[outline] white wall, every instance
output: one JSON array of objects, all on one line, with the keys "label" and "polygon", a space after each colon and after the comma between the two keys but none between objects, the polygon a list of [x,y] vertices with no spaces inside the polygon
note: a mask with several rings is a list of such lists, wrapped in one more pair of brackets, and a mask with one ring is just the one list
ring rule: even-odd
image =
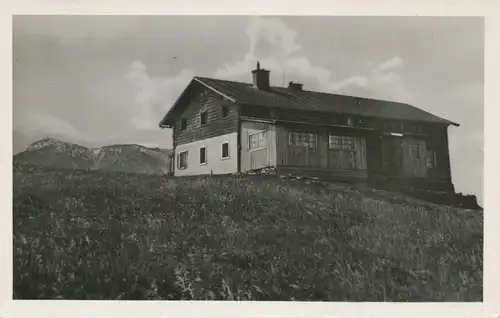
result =
[{"label": "white wall", "polygon": [[[237,140],[237,132],[229,134],[215,137],[207,139],[186,144],[178,145],[175,150],[175,176],[183,176],[205,174],[210,174],[212,170],[212,174],[223,174],[236,173],[238,168],[237,161],[238,163]],[[188,150],[188,165],[187,169],[179,169],[177,161],[178,159],[177,155],[186,150]],[[222,144],[227,141],[229,142],[229,159],[222,159]],[[204,146],[206,147],[206,164],[200,164],[200,147]]]}]

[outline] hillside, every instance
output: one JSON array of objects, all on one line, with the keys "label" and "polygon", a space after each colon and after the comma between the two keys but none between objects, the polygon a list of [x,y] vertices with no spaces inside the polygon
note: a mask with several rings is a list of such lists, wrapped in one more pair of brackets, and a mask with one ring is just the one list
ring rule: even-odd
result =
[{"label": "hillside", "polygon": [[103,171],[52,169],[14,163],[14,299],[174,299],[269,300],[396,301],[482,301],[483,213],[479,210],[468,210],[434,205],[394,193],[315,182],[257,177],[208,177],[167,179],[162,176]]},{"label": "hillside", "polygon": [[157,173],[165,173],[167,168],[167,159],[170,152],[169,150],[147,148],[139,145],[112,145],[99,148],[88,148],[78,145],[50,138],[44,138],[32,144],[24,151],[14,156],[14,161],[45,167],[68,169],[80,169],[103,170],[119,171],[154,174]]}]

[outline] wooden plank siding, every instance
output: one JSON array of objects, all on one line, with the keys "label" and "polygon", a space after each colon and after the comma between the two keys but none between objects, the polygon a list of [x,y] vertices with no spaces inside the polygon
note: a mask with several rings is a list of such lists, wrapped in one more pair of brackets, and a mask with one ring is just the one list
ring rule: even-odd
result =
[{"label": "wooden plank siding", "polygon": [[[390,136],[383,136],[382,140],[382,151],[383,165],[382,170],[383,174],[390,176],[410,178],[450,178],[450,168],[449,157],[445,139],[437,137],[426,137],[404,136],[400,137]],[[433,157],[433,164],[428,167],[428,161],[429,157]],[[418,156],[411,156],[415,149],[419,149]]]},{"label": "wooden plank siding", "polygon": [[[173,140],[175,145],[180,145],[231,133],[238,132],[238,107],[230,101],[226,100],[218,94],[199,85],[189,103],[178,117],[178,119],[174,126]],[[187,130],[181,131],[181,119],[187,119]],[[202,125],[201,120],[201,114],[207,110],[207,122]],[[229,107],[227,117],[222,117],[222,112],[223,106]]]},{"label": "wooden plank siding", "polygon": [[[303,125],[278,124],[276,128],[277,166],[278,173],[287,173],[291,171],[306,174],[311,176],[315,175],[320,177],[322,173],[324,177],[329,177],[333,179],[360,180],[365,180],[367,176],[367,165],[366,142],[364,132],[354,132],[350,130],[334,127],[322,127]],[[317,134],[316,147],[297,146],[290,145],[289,140],[289,132],[304,132]],[[329,149],[329,134],[352,137],[354,141],[353,150],[339,150]]]},{"label": "wooden plank siding", "polygon": [[[241,172],[259,169],[272,166],[276,166],[276,130],[274,125],[265,123],[241,121],[241,128],[240,142],[241,146]],[[250,149],[250,135],[265,131],[265,146],[258,149]]]}]

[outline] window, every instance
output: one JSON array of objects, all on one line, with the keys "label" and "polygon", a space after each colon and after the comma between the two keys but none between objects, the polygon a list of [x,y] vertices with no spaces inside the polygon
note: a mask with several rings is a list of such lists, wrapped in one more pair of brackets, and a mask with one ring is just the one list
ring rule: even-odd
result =
[{"label": "window", "polygon": [[200,117],[201,121],[201,125],[203,125],[207,123],[208,117],[208,111],[203,111],[205,112],[202,112]]},{"label": "window", "polygon": [[222,145],[222,159],[228,159],[229,157],[229,142],[224,142]]},{"label": "window", "polygon": [[332,149],[342,149],[342,138],[341,136],[329,135],[329,148]]},{"label": "window", "polygon": [[249,149],[250,151],[264,148],[267,146],[266,139],[267,132],[265,131],[260,131],[262,132],[253,133],[249,135]]},{"label": "window", "polygon": [[329,137],[329,149],[348,150],[354,150],[354,138],[350,136],[341,136],[330,134]]},{"label": "window", "polygon": [[427,154],[427,167],[433,169],[431,168],[435,168],[437,165],[436,157],[436,153],[433,151],[428,151]]},{"label": "window", "polygon": [[200,164],[202,165],[207,163],[206,152],[206,147],[201,147],[200,150]]},{"label": "window", "polygon": [[228,116],[229,112],[229,107],[227,106],[223,106],[222,109],[222,117],[224,118]]},{"label": "window", "polygon": [[188,165],[187,158],[188,160],[188,151],[183,151],[178,154],[177,161],[177,167],[180,169],[187,169]]},{"label": "window", "polygon": [[182,120],[181,118],[180,130],[183,131],[187,129],[187,120],[188,119],[184,118]]},{"label": "window", "polygon": [[348,117],[347,120],[348,127],[349,126],[353,126],[354,124],[353,118],[352,117]]},{"label": "window", "polygon": [[342,149],[347,150],[354,150],[354,141],[352,137],[346,136],[342,136]]},{"label": "window", "polygon": [[410,158],[413,160],[417,160],[421,158],[421,147],[418,145],[411,145],[409,146],[410,154]]},{"label": "window", "polygon": [[309,132],[305,132],[291,131],[293,132],[289,132],[289,145],[292,146],[303,147],[312,148],[316,148],[317,146],[317,137],[316,133]]}]

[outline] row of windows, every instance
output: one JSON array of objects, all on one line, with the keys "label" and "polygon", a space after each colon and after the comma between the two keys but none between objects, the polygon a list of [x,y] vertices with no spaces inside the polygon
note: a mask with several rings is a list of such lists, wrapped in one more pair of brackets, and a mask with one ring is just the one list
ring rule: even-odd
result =
[{"label": "row of windows", "polygon": [[[187,150],[180,152],[177,157],[177,167],[180,169],[187,169],[188,167],[188,150]],[[229,149],[229,142],[223,142],[221,145],[221,160],[225,160],[230,158]],[[207,151],[206,146],[204,146],[199,148],[199,161],[200,165],[204,165],[207,164]]]},{"label": "row of windows", "polygon": [[[207,124],[208,122],[208,111],[203,111],[200,115],[200,124],[203,125]],[[187,118],[182,118],[180,122],[180,129],[181,131],[185,131],[186,130],[188,126],[188,122]],[[221,117],[224,118],[228,117],[229,113],[229,107],[227,106],[222,106],[221,109]]]},{"label": "row of windows", "polygon": [[[317,137],[317,133],[309,132],[297,131],[289,132],[289,145],[291,146],[313,148],[317,148],[318,144]],[[354,137],[350,136],[343,136],[331,134],[329,135],[328,146],[330,149],[345,150],[355,150],[354,141]]]},{"label": "row of windows", "polygon": [[382,125],[384,130],[388,131],[401,132],[422,133],[424,130],[422,126],[418,124],[405,122],[386,122]]}]

